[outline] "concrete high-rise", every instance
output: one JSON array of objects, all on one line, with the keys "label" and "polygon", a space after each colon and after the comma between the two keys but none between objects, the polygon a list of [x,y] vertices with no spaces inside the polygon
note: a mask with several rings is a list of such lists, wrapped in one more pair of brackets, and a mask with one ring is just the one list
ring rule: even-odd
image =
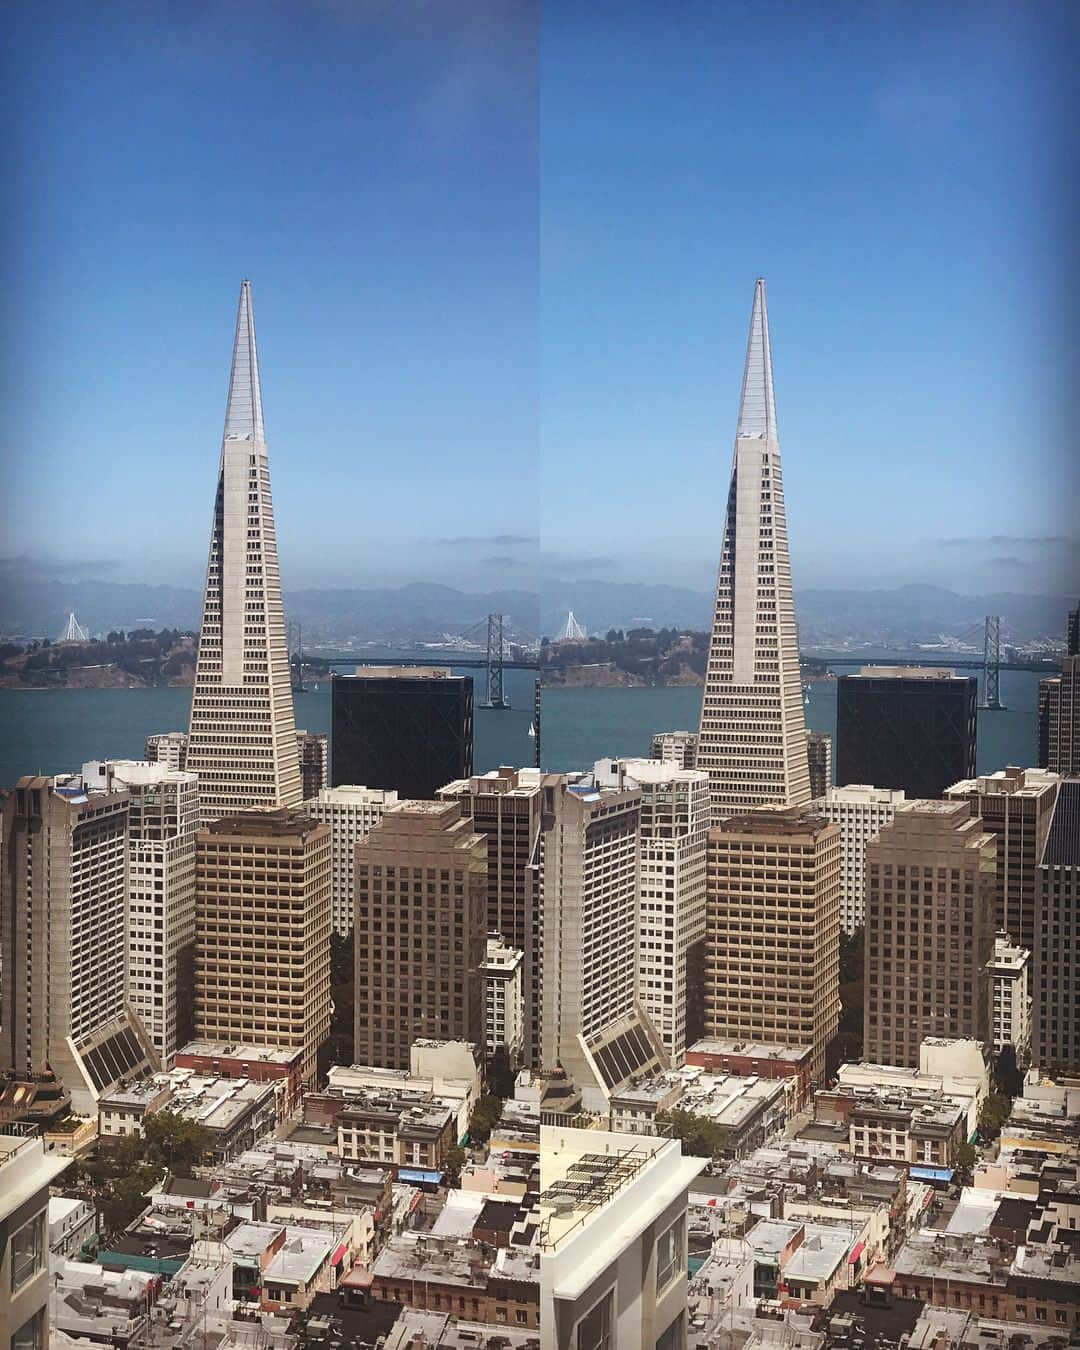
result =
[{"label": "concrete high-rise", "polygon": [[1038,758],[1040,767],[1065,775],[1080,774],[1080,655],[1070,654],[1063,659],[1060,675],[1041,680],[1039,685],[1038,706]]},{"label": "concrete high-rise", "polygon": [[187,733],[176,731],[165,733],[153,734],[146,737],[144,747],[144,761],[158,763],[170,769],[182,771],[186,769],[187,745]]},{"label": "concrete high-rise", "polygon": [[977,680],[942,668],[865,666],[858,675],[840,677],[837,682],[836,780],[840,784],[856,783],[903,790],[909,799],[939,799],[950,784],[975,776]]},{"label": "concrete high-rise", "polygon": [[148,1033],[163,1067],[171,1067],[174,1053],[191,1038],[196,926],[195,871],[199,806],[196,774],[168,768],[164,763],[119,760],[83,765],[84,781],[103,791],[125,791],[129,798],[129,851],[127,925],[127,999]]},{"label": "concrete high-rise", "polygon": [[332,784],[355,783],[396,791],[402,799],[433,799],[442,786],[471,775],[473,762],[473,682],[470,676],[453,676],[450,670],[419,667],[358,667],[354,676],[333,676],[331,692]]},{"label": "concrete high-rise", "polygon": [[876,836],[882,827],[891,823],[897,805],[905,800],[904,791],[897,789],[880,789],[867,785],[833,786],[815,803],[815,807],[840,826],[842,859],[841,926],[843,932],[850,935],[863,926],[865,918],[865,852],[868,841]]},{"label": "concrete high-rise", "polygon": [[688,986],[695,971],[703,970],[706,927],[706,850],[710,816],[709,781],[705,771],[678,768],[655,760],[623,759],[596,765],[596,780],[603,785],[631,787],[640,790],[638,941],[638,999],[662,1041],[672,1067],[683,1065],[687,1044]]},{"label": "concrete high-rise", "polygon": [[872,1062],[918,1068],[921,1042],[928,1037],[977,1039],[989,1047],[992,1035],[989,986],[995,936],[996,840],[965,801],[914,800],[898,804],[892,821],[866,846],[867,890],[865,936],[864,1058]]},{"label": "concrete high-rise", "polygon": [[612,1093],[637,1074],[666,1064],[662,1043],[641,1005],[637,991],[640,790],[626,785],[604,786],[591,774],[546,776],[542,788],[543,828],[540,851],[540,908],[542,931],[541,980],[541,1064],[544,1069],[563,1068],[578,1086],[586,1110],[606,1111]]},{"label": "concrete high-rise", "polygon": [[838,1027],[841,860],[841,836],[839,826],[806,809],[773,807],[727,818],[708,832],[705,1032],[709,1038],[808,1046],[812,1048],[811,1075],[820,1082],[824,1074],[826,1048]]},{"label": "concrete high-rise", "polygon": [[145,1032],[125,999],[129,797],[126,791],[90,792],[80,774],[21,778],[4,802],[0,926],[3,980],[0,1007],[0,1068],[22,1079],[51,1070],[62,1080],[77,1114],[96,1114],[96,1100],[120,1079],[147,1075],[154,1066],[154,1053]]},{"label": "concrete high-rise", "polygon": [[330,1024],[331,843],[329,826],[303,815],[280,809],[221,817],[197,833],[197,931],[195,993],[196,1034],[199,1038],[236,1044],[302,1048],[304,1081],[314,1084],[318,1051],[328,1035]]},{"label": "concrete high-rise", "polygon": [[186,768],[198,774],[202,822],[254,807],[295,807],[302,799],[281,589],[250,285],[246,279],[241,286],[214,512],[187,747]]},{"label": "concrete high-rise", "polygon": [[399,800],[396,792],[351,785],[344,785],[334,788],[323,788],[312,798],[304,802],[303,811],[317,820],[325,822],[331,830],[331,862],[332,872],[331,905],[333,931],[344,937],[352,932],[355,920],[355,896],[354,891],[355,847],[381,819],[384,810]]},{"label": "concrete high-rise", "polygon": [[996,906],[994,920],[997,931],[1006,934],[1020,947],[1032,951],[1036,936],[1036,869],[1044,849],[1060,780],[1059,775],[1038,769],[1009,768],[954,784],[945,793],[946,800],[968,800],[973,814],[981,817],[984,829],[993,833],[998,842]]},{"label": "concrete high-rise", "polygon": [[650,759],[669,764],[681,769],[695,769],[696,750],[698,737],[697,733],[681,730],[656,733],[651,736],[650,751]]},{"label": "concrete high-rise", "polygon": [[1032,958],[1033,1035],[1033,1059],[1042,1068],[1060,1066],[1075,1074],[1080,1070],[1080,777],[1069,777],[1060,785],[1051,825],[1037,871],[1036,935]]},{"label": "concrete high-rise", "polygon": [[355,1008],[355,1057],[358,1063],[408,1070],[412,1042],[424,1038],[470,1041],[482,1053],[486,1038],[484,964],[486,959],[487,845],[456,802],[411,800],[388,806],[380,821],[356,847]]},{"label": "concrete high-rise", "polygon": [[464,815],[472,820],[474,830],[487,839],[487,932],[498,933],[504,944],[523,953],[522,974],[524,1009],[524,1054],[527,1065],[539,1065],[540,920],[537,899],[537,869],[535,863],[541,826],[541,785],[544,777],[537,769],[504,767],[450,783],[439,789],[439,798],[458,802]]},{"label": "concrete high-rise", "polygon": [[826,792],[832,783],[832,742],[828,733],[807,729],[808,768],[812,798],[816,800],[825,796]]},{"label": "concrete high-rise", "polygon": [[298,729],[296,733],[301,781],[302,799],[306,802],[316,797],[320,790],[329,786],[329,748],[327,733],[310,733],[305,730]]},{"label": "concrete high-rise", "polygon": [[802,805],[811,801],[802,685],[793,597],[764,280],[756,282],[725,516],[713,624],[707,664],[695,766],[709,772],[713,820],[761,805]]}]

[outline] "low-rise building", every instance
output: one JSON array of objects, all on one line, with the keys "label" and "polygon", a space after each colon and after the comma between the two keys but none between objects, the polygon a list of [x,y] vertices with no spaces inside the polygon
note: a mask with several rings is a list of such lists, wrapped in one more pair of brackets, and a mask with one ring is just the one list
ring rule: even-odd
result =
[{"label": "low-rise building", "polygon": [[808,1046],[724,1039],[704,1038],[695,1042],[686,1052],[686,1064],[731,1075],[783,1080],[790,1087],[788,1114],[794,1115],[804,1107],[810,1095],[812,1048]]},{"label": "low-rise building", "polygon": [[837,1291],[849,1287],[866,1240],[849,1226],[771,1219],[760,1221],[746,1236],[754,1254],[754,1297],[795,1304],[810,1303],[826,1308]]},{"label": "low-rise building", "polygon": [[758,1147],[782,1132],[787,1120],[785,1081],[714,1073],[696,1066],[685,1066],[679,1070],[646,1078],[619,1089],[610,1099],[610,1124],[613,1131],[628,1133],[656,1133],[656,1116],[675,1110],[699,1117],[710,1122],[717,1130],[719,1152],[725,1157],[737,1157]]},{"label": "low-rise building", "polygon": [[80,1196],[50,1196],[48,1206],[49,1250],[52,1258],[78,1258],[82,1248],[97,1235],[97,1212],[94,1205]]},{"label": "low-rise building", "polygon": [[411,1096],[395,1097],[371,1093],[345,1101],[337,1115],[338,1149],[342,1161],[348,1163],[362,1162],[438,1171],[443,1167],[447,1151],[456,1143],[456,1117],[451,1109],[440,1103]]},{"label": "low-rise building", "polygon": [[897,1088],[889,1092],[840,1087],[818,1092],[814,1099],[815,1123],[836,1124],[845,1127],[847,1148],[858,1158],[914,1164],[924,1167],[949,1168],[954,1164],[959,1148],[967,1139],[967,1114],[964,1106],[949,1101],[940,1094],[918,1089]]},{"label": "low-rise building", "polygon": [[157,1281],[155,1277],[135,1270],[113,1271],[93,1263],[82,1263],[62,1258],[52,1265],[52,1287],[49,1299],[49,1323],[58,1332],[88,1342],[113,1346],[120,1350],[144,1336],[149,1326],[150,1312],[155,1297]]},{"label": "low-rise building", "polygon": [[836,1089],[847,1091],[867,1090],[887,1094],[898,1092],[922,1092],[965,1107],[967,1138],[977,1130],[981,1108],[989,1093],[989,1073],[980,1044],[968,1041],[926,1041],[921,1047],[919,1068],[865,1062],[840,1064],[836,1072]]},{"label": "low-rise building", "polygon": [[176,1053],[174,1067],[192,1070],[196,1075],[274,1083],[278,1092],[278,1114],[280,1121],[291,1118],[301,1107],[303,1094],[303,1049],[299,1046],[285,1046],[279,1047],[209,1040],[191,1040]]}]

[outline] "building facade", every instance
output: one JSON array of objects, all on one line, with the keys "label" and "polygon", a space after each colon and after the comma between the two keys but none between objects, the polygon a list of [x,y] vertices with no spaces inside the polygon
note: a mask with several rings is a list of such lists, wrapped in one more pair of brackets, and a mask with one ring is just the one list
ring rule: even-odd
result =
[{"label": "building facade", "polygon": [[315,1078],[318,1051],[329,1033],[331,1011],[330,988],[330,827],[306,816],[281,808],[220,818],[197,834],[197,935],[195,981],[195,1033],[200,1039],[241,1044],[304,1048],[303,1077],[310,1084]]},{"label": "building facade", "polygon": [[839,677],[837,684],[836,776],[838,784],[871,784],[880,788],[903,789],[908,798],[939,799],[950,785],[975,776],[977,680],[940,668],[867,666],[857,675]]},{"label": "building facade", "polygon": [[706,672],[695,766],[709,772],[714,820],[764,804],[801,805],[811,801],[802,684],[798,649],[773,382],[765,283],[756,281],[723,534],[713,623]]},{"label": "building facade", "polygon": [[539,1065],[540,1045],[539,991],[540,987],[540,920],[537,895],[538,873],[535,865],[541,827],[541,784],[544,776],[537,770],[502,767],[487,773],[451,782],[439,790],[439,798],[458,802],[464,814],[472,818],[474,831],[486,837],[488,854],[487,881],[487,932],[498,933],[506,945],[523,952],[524,1031],[526,1064]]},{"label": "building facade", "polygon": [[49,1343],[48,1305],[50,1292],[49,1187],[72,1160],[46,1152],[41,1137],[0,1133],[0,1346],[12,1350],[47,1350]]},{"label": "building facade", "polygon": [[525,1044],[525,1009],[523,993],[524,954],[520,950],[505,945],[498,934],[488,935],[484,967],[486,1020],[486,1050],[489,1063],[501,1055],[508,1066],[521,1065]]},{"label": "building facade", "polygon": [[638,998],[663,1043],[671,1067],[683,1064],[687,1042],[688,982],[695,970],[703,968],[706,925],[706,853],[710,814],[709,779],[703,771],[679,768],[655,760],[627,759],[612,762],[604,780],[640,789],[638,937]]},{"label": "building facade", "polygon": [[54,1072],[69,1090],[76,1114],[93,1115],[98,1095],[118,1079],[151,1071],[154,1055],[147,1037],[125,997],[129,797],[126,791],[90,792],[81,775],[21,778],[4,803],[2,894],[3,989],[0,1067],[21,1078]]},{"label": "building facade", "polygon": [[485,1044],[485,993],[483,968],[486,955],[487,845],[455,802],[406,801],[387,807],[380,821],[356,847],[355,1008],[355,1057],[358,1063],[408,1070],[412,1043],[422,1038],[453,1039]]},{"label": "building facade", "polygon": [[841,849],[839,826],[801,808],[774,808],[731,817],[709,831],[707,859],[706,1036],[752,1042],[775,1042],[812,1047],[811,1074],[816,1081],[823,1079],[826,1047],[838,1027]]},{"label": "building facade", "polygon": [[397,792],[350,785],[332,788],[322,787],[315,796],[306,801],[303,808],[306,813],[328,825],[331,833],[331,905],[333,930],[344,937],[350,934],[354,926],[355,895],[354,890],[355,847],[381,819],[384,809],[398,801]]},{"label": "building facade", "polygon": [[1060,787],[1052,821],[1039,865],[1036,889],[1036,934],[1032,965],[1033,1025],[1033,1056],[1039,1067],[1065,1066],[1072,1072],[1080,1071],[1080,777],[1065,778]]},{"label": "building facade", "polygon": [[144,745],[144,759],[149,762],[158,763],[169,769],[181,771],[186,770],[187,746],[187,733],[178,731],[165,733],[153,734],[146,737]]},{"label": "building facade", "polygon": [[331,692],[332,785],[359,784],[396,791],[401,799],[432,800],[443,786],[471,775],[473,760],[473,680],[467,676],[453,676],[449,669],[376,667],[358,667],[354,676],[333,676]]},{"label": "building facade", "polygon": [[831,786],[815,805],[827,818],[839,825],[841,833],[842,874],[841,901],[841,930],[850,935],[863,926],[865,919],[865,853],[867,844],[883,827],[891,822],[897,805],[905,800],[903,789],[881,789],[866,785]]},{"label": "building facade", "polygon": [[329,786],[329,743],[327,733],[312,733],[298,728],[296,734],[299,765],[301,780],[302,800],[306,802],[317,796],[320,791]]},{"label": "building facade", "polygon": [[993,956],[997,845],[967,803],[916,799],[898,805],[893,820],[867,846],[867,905],[865,931],[865,966],[864,1057],[871,1062],[918,1067],[921,1041],[928,1037],[969,1038],[990,1045],[991,1031],[988,967]]},{"label": "building facade", "polygon": [[1013,1045],[1018,1065],[1025,1068],[1030,1059],[1031,1039],[1030,951],[1013,944],[1008,934],[999,932],[995,936],[994,951],[990,967],[991,983],[991,1021],[992,1047],[995,1054],[999,1054],[1005,1045]]},{"label": "building facade", "polygon": [[807,729],[807,738],[808,767],[811,795],[814,800],[824,797],[832,782],[832,741],[828,733]]},{"label": "building facade", "polygon": [[125,790],[129,798],[129,869],[127,923],[127,999],[149,1035],[163,1069],[171,1066],[175,1051],[191,1037],[196,925],[195,872],[199,805],[197,779],[194,773],[171,769],[160,762],[106,761],[83,767],[84,779],[92,773],[101,790]]},{"label": "building facade", "polygon": [[694,769],[695,763],[698,734],[681,730],[677,731],[654,733],[651,738],[650,751],[651,759],[682,769]]},{"label": "building facade", "polygon": [[250,285],[245,279],[241,287],[211,537],[188,738],[186,768],[198,774],[202,823],[253,807],[296,807],[302,799],[281,589]]},{"label": "building facade", "polygon": [[995,924],[997,931],[1006,933],[1022,948],[1032,950],[1035,939],[1036,869],[1044,848],[1060,779],[1058,775],[1044,770],[1008,767],[995,773],[963,781],[947,788],[945,798],[969,802],[973,814],[981,817],[984,829],[994,834],[998,844]]},{"label": "building facade", "polygon": [[1070,654],[1063,659],[1060,675],[1040,681],[1038,708],[1038,758],[1040,766],[1063,775],[1080,775],[1080,655]]}]

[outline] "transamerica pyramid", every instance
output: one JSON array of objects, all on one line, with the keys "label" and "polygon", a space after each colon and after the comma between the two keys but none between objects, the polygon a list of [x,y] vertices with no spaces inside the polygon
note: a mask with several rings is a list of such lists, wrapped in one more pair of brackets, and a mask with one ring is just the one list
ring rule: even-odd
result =
[{"label": "transamerica pyramid", "polygon": [[803,805],[810,801],[805,722],[774,396],[765,281],[756,280],[726,513],[695,766],[709,773],[713,821],[765,805]]},{"label": "transamerica pyramid", "polygon": [[302,795],[265,434],[250,284],[246,279],[241,286],[212,529],[190,722],[186,766],[198,774],[201,818],[204,824],[236,811],[300,804]]}]

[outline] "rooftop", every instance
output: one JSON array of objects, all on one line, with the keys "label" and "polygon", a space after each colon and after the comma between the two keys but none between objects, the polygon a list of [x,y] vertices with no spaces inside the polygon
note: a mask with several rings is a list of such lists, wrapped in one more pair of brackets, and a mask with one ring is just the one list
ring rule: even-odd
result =
[{"label": "rooftop", "polygon": [[282,1047],[197,1039],[189,1042],[176,1052],[178,1056],[186,1056],[235,1060],[252,1063],[276,1064],[287,1066],[302,1059],[304,1051],[302,1047]]}]

